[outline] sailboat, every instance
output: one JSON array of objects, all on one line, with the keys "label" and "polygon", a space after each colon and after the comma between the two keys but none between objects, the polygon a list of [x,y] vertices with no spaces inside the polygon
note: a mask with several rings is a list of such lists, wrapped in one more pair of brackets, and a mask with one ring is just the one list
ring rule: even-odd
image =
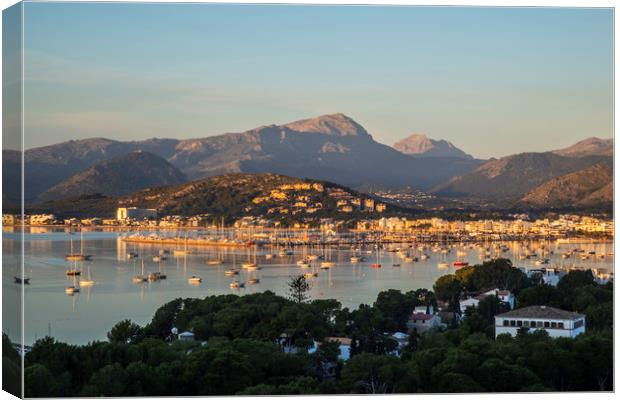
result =
[{"label": "sailboat", "polygon": [[381,268],[382,266],[380,262],[379,261],[379,238],[377,235],[376,253],[376,263],[371,264],[371,267],[374,268]]},{"label": "sailboat", "polygon": [[80,290],[79,286],[76,283],[76,279],[74,275],[73,277],[73,285],[71,285],[65,288],[65,293],[70,296],[73,296],[74,294],[79,292]]},{"label": "sailboat", "polygon": [[73,240],[71,237],[70,242],[70,253],[65,256],[66,260],[71,261],[81,261],[90,260],[92,256],[84,254],[83,247],[83,233],[84,232],[80,231],[80,253],[74,253],[73,250]]},{"label": "sailboat", "polygon": [[[197,285],[201,283],[202,282],[202,278],[201,277],[196,275],[193,275],[188,278],[188,283],[191,285]],[[187,269],[187,258],[184,258],[184,271],[188,270]]]},{"label": "sailboat", "polygon": [[256,246],[254,249],[254,257],[252,261],[250,258],[249,248],[248,251],[248,260],[247,262],[242,264],[242,268],[249,270],[254,270],[258,269],[258,266],[256,262]]},{"label": "sailboat", "polygon": [[335,262],[329,261],[325,261],[320,263],[320,268],[323,269],[328,269],[334,266],[335,266]]},{"label": "sailboat", "polygon": [[225,271],[225,275],[231,277],[239,274],[239,270],[236,267],[236,255],[234,251],[232,253],[233,260],[233,264],[232,268]]},{"label": "sailboat", "polygon": [[132,279],[133,283],[139,284],[147,281],[146,277],[144,275],[144,262],[142,259],[141,270],[141,274],[139,275],[135,275]]},{"label": "sailboat", "polygon": [[320,264],[320,268],[323,269],[327,269],[332,267],[336,265],[335,262],[331,261],[331,253],[328,248],[326,257],[324,257],[325,261],[322,261]]},{"label": "sailboat", "polygon": [[392,266],[395,267],[399,267],[402,265],[399,263],[395,262],[394,255],[393,253],[392,256]]},{"label": "sailboat", "polygon": [[77,262],[76,260],[73,264],[73,267],[65,272],[67,276],[77,276],[81,275],[81,271],[77,269]]},{"label": "sailboat", "polygon": [[147,275],[147,280],[151,282],[156,281],[163,280],[161,279],[166,279],[167,277],[163,272],[162,261],[166,259],[165,257],[161,256],[158,263],[158,271],[153,272],[149,272],[148,277]]},{"label": "sailboat", "polygon": [[88,275],[86,279],[80,279],[79,284],[80,286],[89,287],[94,285],[95,283],[93,279],[92,281],[91,274],[91,268],[89,264],[88,269]]},{"label": "sailboat", "polygon": [[187,233],[185,236],[185,245],[183,249],[177,249],[173,250],[173,255],[178,256],[183,256],[191,254],[191,250],[190,252],[187,248]]}]

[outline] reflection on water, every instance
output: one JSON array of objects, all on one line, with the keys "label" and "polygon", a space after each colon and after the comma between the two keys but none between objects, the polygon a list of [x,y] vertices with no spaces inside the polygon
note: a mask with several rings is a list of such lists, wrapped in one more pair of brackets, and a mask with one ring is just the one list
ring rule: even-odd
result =
[{"label": "reflection on water", "polygon": [[[503,250],[490,244],[441,248],[410,248],[403,246],[404,255],[383,250],[378,253],[371,248],[353,249],[295,248],[292,255],[278,255],[278,249],[263,248],[256,251],[249,249],[190,247],[187,255],[164,254],[159,262],[153,260],[164,249],[175,250],[169,246],[129,244],[120,241],[117,231],[84,232],[84,252],[94,255],[92,261],[72,263],[64,260],[73,240],[74,251],[80,250],[80,235],[42,230],[26,234],[25,249],[26,275],[31,278],[31,284],[25,286],[25,336],[27,345],[51,332],[57,339],[73,343],[86,343],[93,340],[104,340],[106,332],[118,321],[128,318],[140,324],[148,322],[157,308],[166,302],[179,297],[200,297],[219,294],[246,294],[269,290],[281,295],[287,295],[286,283],[290,276],[313,272],[319,273],[312,281],[311,297],[315,299],[335,298],[348,308],[372,302],[380,291],[392,288],[406,291],[422,287],[429,288],[439,276],[454,272],[454,261],[480,263],[486,253],[511,259],[513,264],[528,268],[539,268],[536,259],[549,258],[549,266],[606,269],[613,272],[613,243],[588,241],[577,243],[539,242],[507,242]],[[3,288],[6,296],[19,296],[20,287],[12,279],[19,272],[19,244],[14,233],[4,231],[3,236]],[[320,260],[310,261],[310,267],[302,268],[296,262],[310,255],[321,255],[336,265],[330,269],[320,269]],[[150,271],[164,274],[166,279],[134,283],[136,275],[148,275]],[[231,289],[230,284],[236,280],[247,283],[244,288]],[[67,295],[66,288],[74,284],[80,291],[71,296]],[[256,270],[240,268],[243,263],[258,263]],[[82,273],[78,276],[67,276],[66,271],[76,268]],[[365,261],[351,263],[351,256],[365,257]],[[565,254],[575,248],[584,249],[585,253]],[[192,275],[202,278],[200,283],[187,281]],[[536,253],[537,257],[523,260],[524,254]],[[226,274],[226,270],[239,269],[239,275]],[[138,256],[132,259],[126,255],[134,251]],[[382,268],[370,268],[378,260]],[[260,280],[258,284],[249,284],[252,279]],[[94,281],[80,286],[79,281]],[[582,259],[589,252],[596,253]]]}]

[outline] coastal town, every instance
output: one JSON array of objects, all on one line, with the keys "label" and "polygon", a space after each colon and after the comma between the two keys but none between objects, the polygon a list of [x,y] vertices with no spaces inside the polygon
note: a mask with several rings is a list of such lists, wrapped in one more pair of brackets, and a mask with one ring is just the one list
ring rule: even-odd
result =
[{"label": "coastal town", "polygon": [[[441,218],[427,218],[415,219],[400,217],[386,217],[358,220],[351,229],[346,219],[322,218],[316,227],[309,224],[295,223],[290,226],[282,226],[280,222],[264,217],[251,216],[239,218],[226,228],[251,229],[256,231],[266,229],[285,228],[291,230],[318,230],[325,234],[349,232],[383,232],[394,235],[416,235],[421,239],[460,239],[464,240],[485,238],[492,239],[512,239],[545,237],[550,238],[568,238],[578,236],[594,236],[602,238],[614,238],[614,221],[609,219],[569,214],[561,214],[553,219],[529,219],[528,214],[515,214],[512,219],[497,219],[446,220]],[[139,229],[177,229],[181,228],[214,229],[222,228],[221,220],[211,215],[186,216],[174,215],[159,216],[157,209],[145,209],[133,207],[117,208],[116,217],[105,219],[96,217],[79,219],[75,218],[59,220],[52,214],[36,214],[24,216],[23,224],[30,226],[111,227]],[[19,215],[3,214],[2,221],[4,226],[14,226],[22,223]]]}]

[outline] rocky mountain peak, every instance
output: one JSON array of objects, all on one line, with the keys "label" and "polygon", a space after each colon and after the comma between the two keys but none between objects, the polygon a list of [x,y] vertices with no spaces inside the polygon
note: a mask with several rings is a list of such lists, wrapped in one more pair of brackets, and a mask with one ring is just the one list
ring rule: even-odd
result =
[{"label": "rocky mountain peak", "polygon": [[613,138],[603,139],[596,137],[591,137],[580,141],[569,147],[553,151],[556,154],[572,157],[578,157],[596,155],[609,156],[613,155]]},{"label": "rocky mountain peak", "polygon": [[445,140],[437,140],[431,139],[424,134],[414,133],[409,136],[397,142],[393,146],[393,148],[404,154],[420,157],[451,157],[471,159],[473,157],[459,149],[450,142]]},{"label": "rocky mountain peak", "polygon": [[283,127],[294,131],[306,133],[318,133],[337,136],[347,136],[370,137],[369,133],[359,124],[349,117],[341,113],[335,113],[297,121],[283,125]]}]

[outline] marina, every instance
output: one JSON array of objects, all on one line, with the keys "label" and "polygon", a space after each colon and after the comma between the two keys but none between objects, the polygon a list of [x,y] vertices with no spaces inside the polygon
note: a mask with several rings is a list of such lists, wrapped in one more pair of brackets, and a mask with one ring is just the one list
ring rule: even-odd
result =
[{"label": "marina", "polygon": [[140,324],[147,323],[156,309],[166,302],[181,297],[200,297],[224,294],[249,294],[269,290],[287,296],[287,282],[291,276],[304,275],[311,283],[310,297],[314,299],[335,298],[347,307],[354,308],[363,303],[371,303],[380,291],[390,289],[406,291],[422,288],[431,288],[437,277],[453,272],[466,265],[473,265],[499,257],[510,259],[513,264],[526,270],[542,269],[564,271],[591,268],[602,278],[613,279],[613,242],[588,239],[564,241],[551,240],[469,242],[385,243],[369,240],[352,244],[325,244],[301,245],[292,240],[284,246],[256,243],[251,246],[173,246],[156,243],[140,243],[123,240],[127,233],[110,231],[83,231],[83,251],[93,255],[89,261],[66,261],[65,256],[70,248],[73,235],[63,230],[40,230],[25,233],[25,273],[28,284],[18,284],[20,244],[16,233],[3,231],[4,259],[4,289],[8,296],[20,296],[20,289],[24,288],[25,308],[30,317],[26,322],[26,343],[30,344],[47,334],[49,325],[55,338],[72,343],[85,343],[91,340],[105,340],[105,333],[117,322],[126,318]]}]

